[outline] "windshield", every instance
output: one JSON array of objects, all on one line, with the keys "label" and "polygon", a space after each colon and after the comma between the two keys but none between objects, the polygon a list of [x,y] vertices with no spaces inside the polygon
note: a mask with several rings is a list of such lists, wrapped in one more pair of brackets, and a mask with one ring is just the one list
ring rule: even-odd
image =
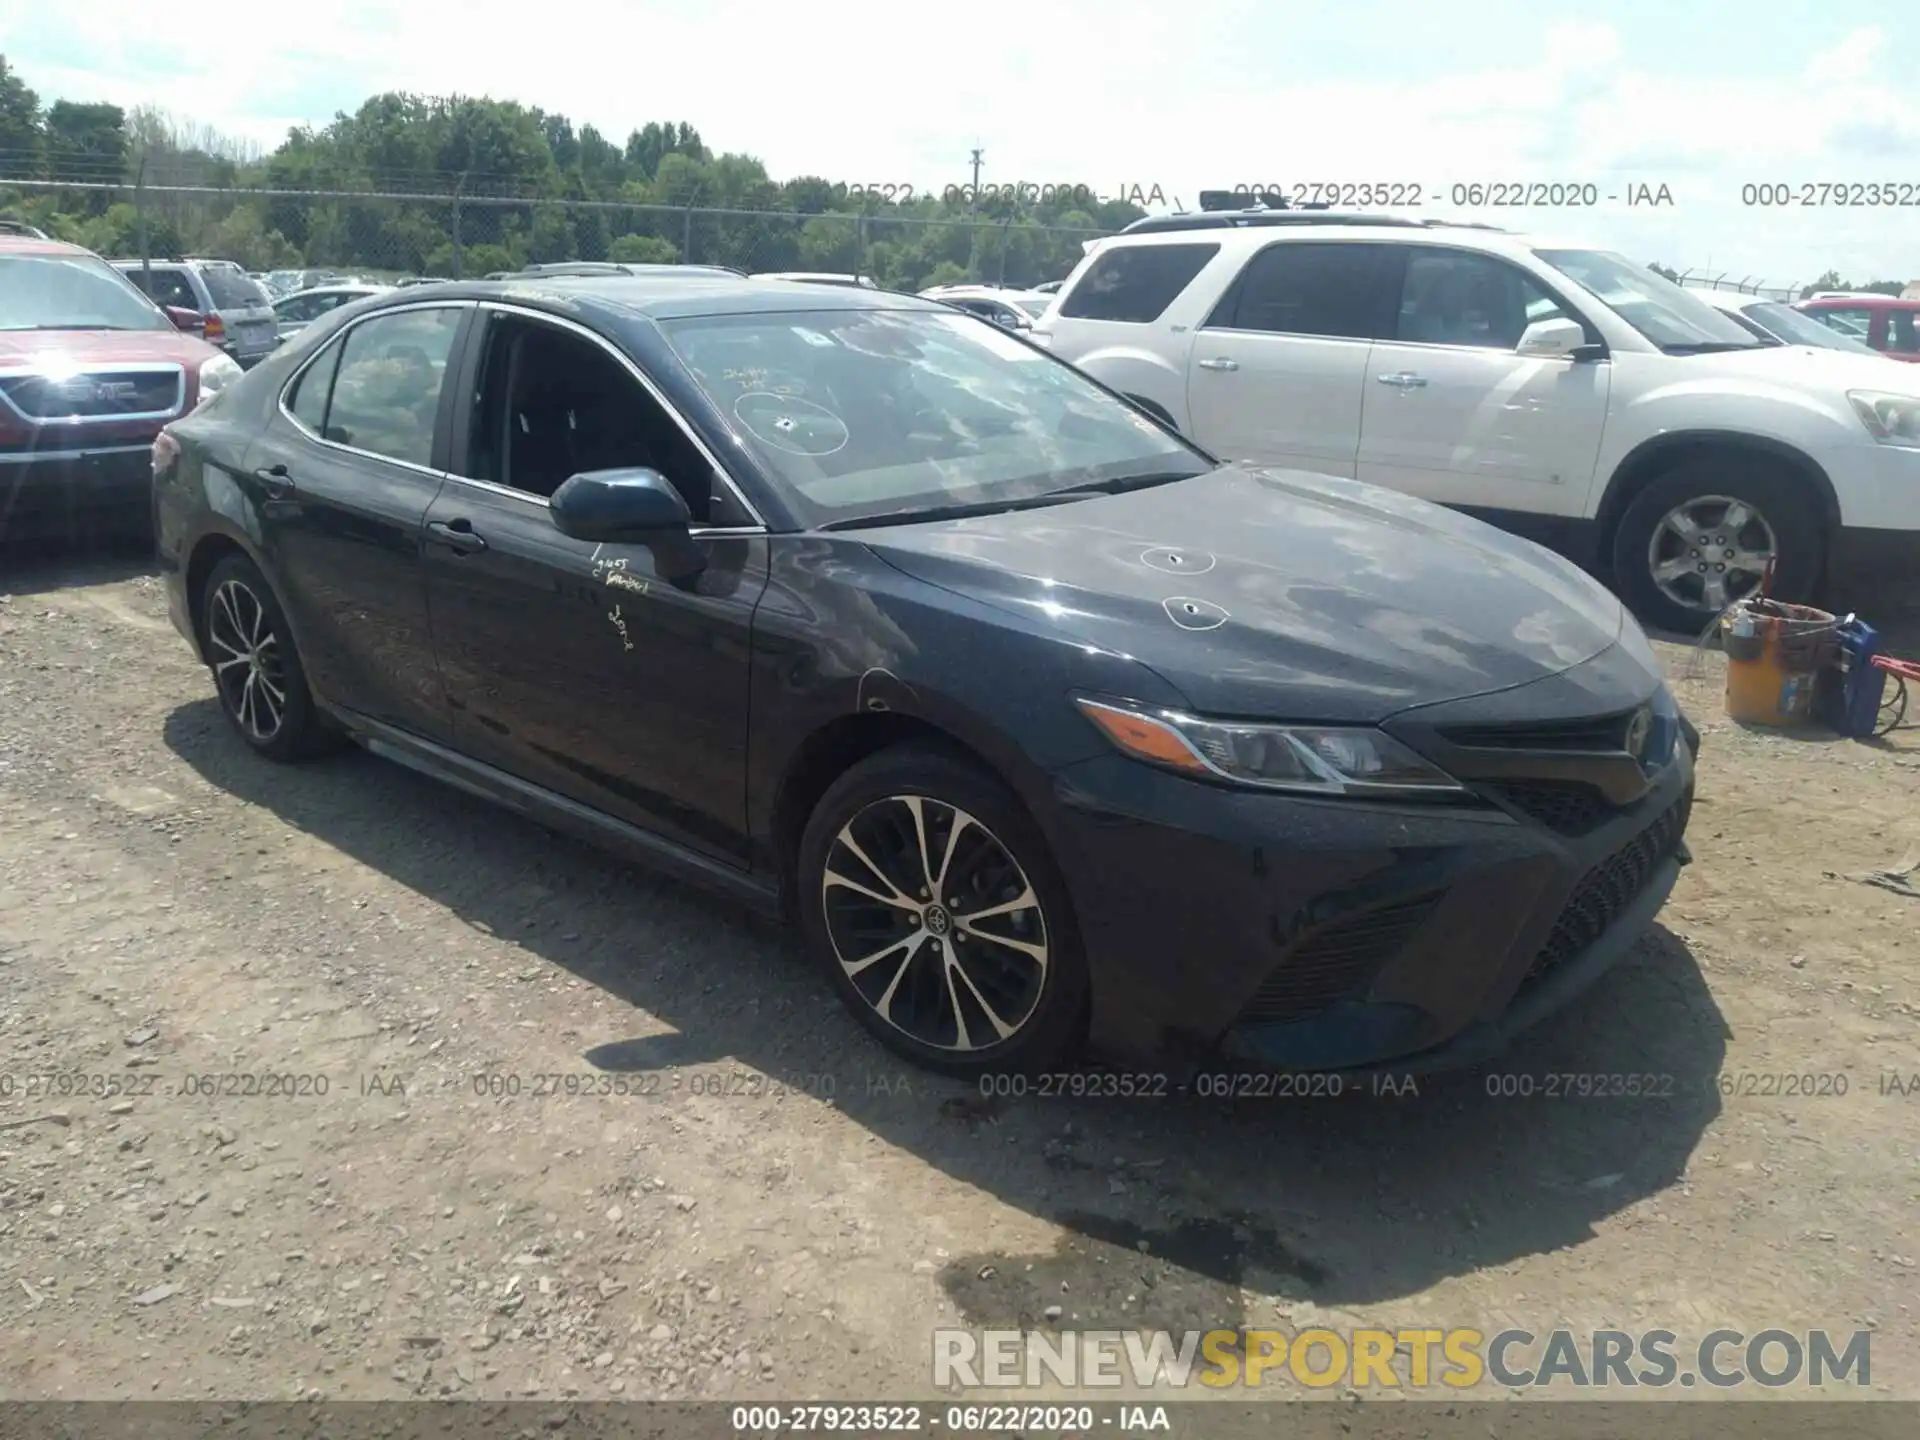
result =
[{"label": "windshield", "polygon": [[972,316],[954,313],[843,309],[697,317],[662,323],[670,344],[812,525],[907,511],[1020,503],[1072,486],[1169,475],[1198,475],[1213,468],[1208,460],[1053,357]]},{"label": "windshield", "polygon": [[1760,302],[1745,308],[1744,313],[1756,323],[1777,337],[1791,344],[1808,346],[1859,354],[1878,354],[1871,347],[1852,339],[1806,314],[1779,302]]},{"label": "windshield", "polygon": [[171,322],[117,271],[94,256],[76,254],[17,254],[0,257],[0,331],[55,329],[80,330],[171,330]]},{"label": "windshield", "polygon": [[1582,250],[1536,250],[1536,256],[1597,297],[1639,333],[1668,353],[1684,354],[1733,349],[1761,348],[1761,344],[1733,319],[1653,271],[1615,253]]}]

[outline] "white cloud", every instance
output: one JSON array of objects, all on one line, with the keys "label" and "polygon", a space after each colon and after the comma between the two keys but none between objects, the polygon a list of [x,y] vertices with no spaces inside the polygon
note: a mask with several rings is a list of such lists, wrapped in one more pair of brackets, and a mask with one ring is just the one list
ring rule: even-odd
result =
[{"label": "white cloud", "polygon": [[1284,60],[1327,26],[1268,4],[1108,0],[1096,8],[974,0],[959,23],[945,13],[820,0],[804,9],[732,0],[670,12],[621,0],[578,0],[557,16],[489,0],[460,7],[309,3],[298,12],[180,27],[174,44],[149,7],[113,0],[57,7],[44,0],[0,0],[0,47],[43,94],[155,104],[272,145],[295,119],[324,124],[329,113],[289,115],[290,99],[333,94],[346,104],[381,89],[488,94],[562,111],[619,139],[646,120],[691,119],[713,146],[757,153],[777,177],[806,171],[852,182],[946,185],[966,180],[969,148],[985,147],[984,180],[1155,186],[1190,203],[1201,187],[1264,182],[1410,181],[1438,191],[1442,213],[1453,182],[1516,179],[1594,181],[1606,195],[1633,181],[1670,186],[1674,210],[1512,211],[1478,217],[1517,228],[1560,230],[1646,258],[1804,282],[1831,264],[1856,277],[1920,274],[1909,239],[1920,210],[1756,209],[1741,206],[1742,183],[1873,179],[1920,183],[1920,112],[1877,26],[1840,32],[1793,77],[1732,74],[1710,54],[1678,52],[1656,33],[1640,46],[1603,21],[1543,26],[1529,55],[1492,67],[1470,14],[1438,32],[1429,73],[1344,79]]}]

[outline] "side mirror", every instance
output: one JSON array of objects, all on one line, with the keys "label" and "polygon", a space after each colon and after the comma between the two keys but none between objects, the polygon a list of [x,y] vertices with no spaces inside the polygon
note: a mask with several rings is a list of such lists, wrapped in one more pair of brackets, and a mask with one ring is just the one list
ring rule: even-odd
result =
[{"label": "side mirror", "polygon": [[1516,353],[1536,358],[1567,358],[1586,345],[1585,331],[1578,322],[1562,317],[1540,320],[1526,327],[1516,347]]},{"label": "side mirror", "polygon": [[705,568],[705,558],[689,536],[692,515],[681,493],[659,471],[649,468],[625,468],[577,473],[565,481],[550,497],[550,510],[555,527],[570,538],[596,543],[643,545],[653,551],[661,577],[674,582],[697,574]]},{"label": "side mirror", "polygon": [[170,305],[162,307],[170,320],[178,330],[195,335],[203,335],[205,328],[205,317],[199,312],[183,307]]}]

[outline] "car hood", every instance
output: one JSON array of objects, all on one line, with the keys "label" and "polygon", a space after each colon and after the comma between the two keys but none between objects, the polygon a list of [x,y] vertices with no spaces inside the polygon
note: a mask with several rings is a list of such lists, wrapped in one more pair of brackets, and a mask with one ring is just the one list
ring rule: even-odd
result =
[{"label": "car hood", "polygon": [[1920,396],[1920,374],[1905,369],[1882,354],[1861,355],[1832,350],[1790,345],[1683,358],[1683,365],[1698,360],[1710,361],[1717,376],[1735,375],[1786,385],[1803,384],[1824,392],[1840,389],[1875,389],[1905,395]]},{"label": "car hood", "polygon": [[1134,658],[1162,675],[1200,712],[1231,716],[1372,722],[1405,708],[1522,685],[1574,667],[1617,642],[1625,616],[1618,601],[1568,560],[1465,516],[1377,487],[1304,473],[1231,465],[1192,480],[1038,509],[864,532],[864,540],[889,564],[923,581],[1052,627],[1071,640]]},{"label": "car hood", "polygon": [[0,331],[0,365],[10,369],[49,364],[86,366],[170,362],[193,369],[221,352],[195,337],[169,328],[146,331],[110,330]]}]

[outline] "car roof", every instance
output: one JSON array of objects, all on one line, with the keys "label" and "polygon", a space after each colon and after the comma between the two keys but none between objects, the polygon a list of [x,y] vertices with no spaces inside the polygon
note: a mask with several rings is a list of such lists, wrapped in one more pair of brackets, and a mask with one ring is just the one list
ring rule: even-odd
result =
[{"label": "car roof", "polygon": [[1737,311],[1752,303],[1768,301],[1769,297],[1749,293],[1719,290],[1709,287],[1683,286],[1688,293],[1723,311]]},{"label": "car roof", "polygon": [[1843,296],[1837,295],[1813,298],[1799,303],[1801,307],[1846,308],[1872,307],[1899,310],[1920,310],[1920,299],[1906,299],[1874,293],[1858,293]]},{"label": "car roof", "polygon": [[939,303],[896,292],[849,286],[797,285],[784,280],[758,280],[728,276],[642,275],[612,276],[517,276],[503,280],[459,281],[431,287],[406,287],[404,303],[425,303],[430,299],[489,299],[524,302],[559,309],[599,308],[603,311],[662,320],[709,315],[891,309],[938,313],[948,308]]},{"label": "car roof", "polygon": [[83,247],[43,236],[4,232],[0,232],[0,253],[23,254],[62,254],[91,256],[95,253]]},{"label": "car roof", "polygon": [[1171,243],[1232,245],[1250,249],[1288,238],[1303,242],[1353,240],[1462,245],[1493,253],[1522,256],[1538,249],[1605,249],[1581,242],[1520,234],[1480,223],[1327,212],[1205,212],[1149,217],[1118,233],[1092,242],[1089,254],[1104,254],[1110,249]]}]

